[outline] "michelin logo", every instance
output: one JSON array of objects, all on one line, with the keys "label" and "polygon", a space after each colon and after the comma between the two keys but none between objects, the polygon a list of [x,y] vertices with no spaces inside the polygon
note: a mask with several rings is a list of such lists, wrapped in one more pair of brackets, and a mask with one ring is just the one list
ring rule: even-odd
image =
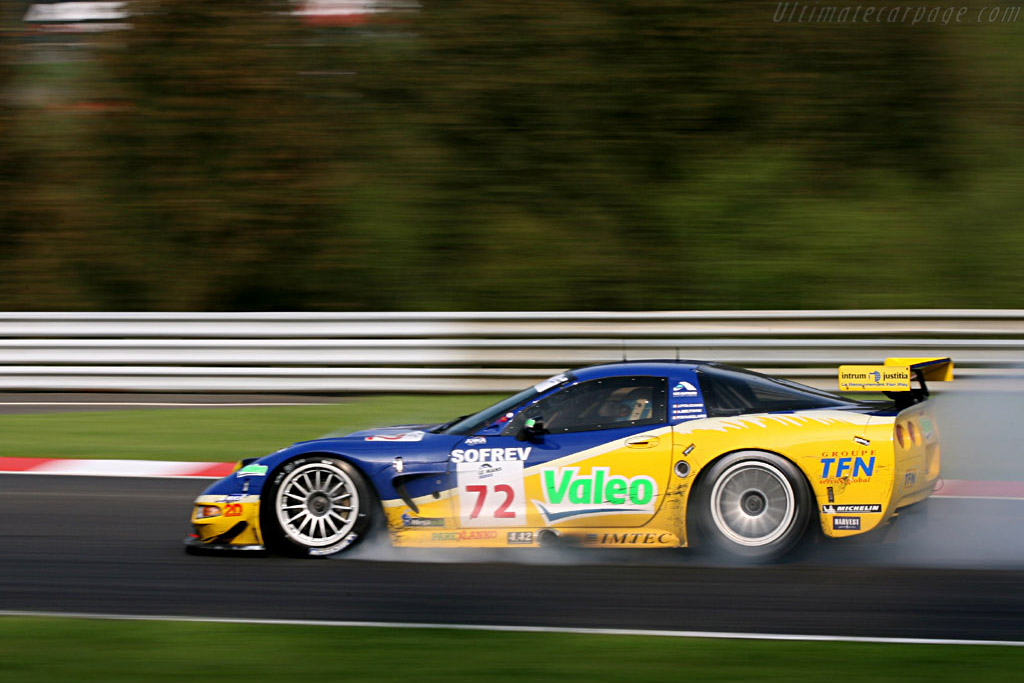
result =
[{"label": "michelin logo", "polygon": [[450,453],[452,461],[458,463],[520,461],[526,461],[533,447],[512,447],[508,448],[453,449]]},{"label": "michelin logo", "polygon": [[882,513],[882,504],[841,504],[837,505],[831,504],[822,505],[822,513],[827,514],[871,513]]}]

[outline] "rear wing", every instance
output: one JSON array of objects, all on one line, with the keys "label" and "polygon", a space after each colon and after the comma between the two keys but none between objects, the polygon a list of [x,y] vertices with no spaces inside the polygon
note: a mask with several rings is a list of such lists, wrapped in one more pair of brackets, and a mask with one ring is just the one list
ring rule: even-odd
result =
[{"label": "rear wing", "polygon": [[[882,392],[895,401],[898,409],[926,400],[929,394],[927,381],[951,381],[953,377],[953,361],[949,358],[887,358],[883,365],[847,365],[839,367],[839,387],[841,391],[859,391]],[[917,380],[919,387],[912,387],[912,380]]]}]

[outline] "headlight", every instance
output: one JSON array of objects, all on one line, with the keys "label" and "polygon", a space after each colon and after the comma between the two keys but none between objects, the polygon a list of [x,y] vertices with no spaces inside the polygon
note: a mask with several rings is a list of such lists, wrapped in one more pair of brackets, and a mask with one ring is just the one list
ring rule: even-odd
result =
[{"label": "headlight", "polygon": [[220,507],[215,505],[201,505],[196,507],[196,512],[195,519],[203,519],[218,516],[222,514],[222,511]]}]

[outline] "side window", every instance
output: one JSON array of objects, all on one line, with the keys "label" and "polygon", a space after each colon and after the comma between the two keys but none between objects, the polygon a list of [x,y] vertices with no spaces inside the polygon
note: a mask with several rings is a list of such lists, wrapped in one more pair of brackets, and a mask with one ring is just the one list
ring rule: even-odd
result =
[{"label": "side window", "polygon": [[717,367],[713,372],[703,371],[698,374],[708,413],[711,417],[722,417],[761,412],[776,412],[800,410],[848,405],[844,401],[825,392],[745,371]]},{"label": "side window", "polygon": [[652,424],[662,424],[666,422],[666,378],[639,376],[635,377],[617,377],[583,382],[573,385],[544,398],[520,412],[503,431],[503,435],[516,435],[528,419],[540,419],[548,432],[554,434],[607,429]]},{"label": "side window", "polygon": [[759,412],[755,409],[756,399],[752,390],[742,377],[728,376],[712,376],[706,373],[699,373],[699,379],[707,410],[707,414],[712,417],[723,417],[739,415],[752,412]]}]

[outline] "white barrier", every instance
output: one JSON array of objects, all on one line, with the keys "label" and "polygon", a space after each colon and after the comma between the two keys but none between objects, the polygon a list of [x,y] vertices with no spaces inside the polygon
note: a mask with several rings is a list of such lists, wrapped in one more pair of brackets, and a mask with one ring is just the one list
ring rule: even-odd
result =
[{"label": "white barrier", "polygon": [[315,313],[0,313],[0,390],[375,392],[510,391],[566,368],[625,359],[680,358],[726,362],[833,388],[838,364],[878,362],[886,356],[952,356],[960,379],[1024,378],[1024,310],[859,310],[851,311],[627,312]]}]

